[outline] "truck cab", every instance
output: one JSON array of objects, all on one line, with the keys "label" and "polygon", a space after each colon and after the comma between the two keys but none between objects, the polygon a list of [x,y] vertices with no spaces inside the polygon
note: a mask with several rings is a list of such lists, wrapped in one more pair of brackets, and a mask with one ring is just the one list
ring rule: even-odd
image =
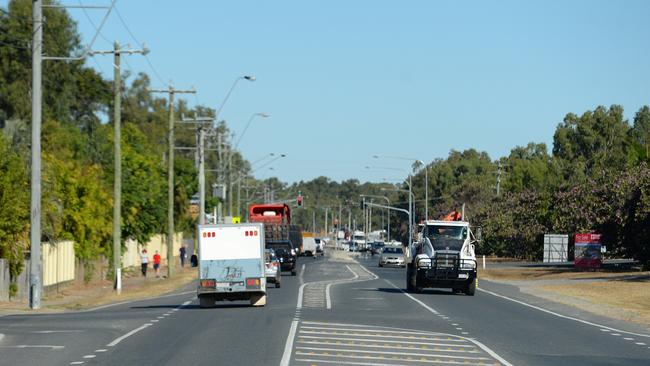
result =
[{"label": "truck cab", "polygon": [[407,289],[412,292],[419,292],[424,288],[449,288],[456,292],[462,292],[473,297],[476,288],[477,270],[477,264],[475,254],[475,240],[468,221],[459,221],[429,220],[424,222],[417,240],[406,252],[407,272]]}]

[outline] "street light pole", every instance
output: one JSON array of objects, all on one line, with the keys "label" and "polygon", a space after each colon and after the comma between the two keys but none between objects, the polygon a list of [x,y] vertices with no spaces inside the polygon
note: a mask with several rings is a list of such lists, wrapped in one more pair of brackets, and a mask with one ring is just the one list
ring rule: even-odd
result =
[{"label": "street light pole", "polygon": [[424,162],[424,161],[419,159],[406,157],[396,156],[386,156],[374,155],[373,158],[383,158],[401,160],[413,161],[415,166],[415,163],[424,167],[425,173],[425,220],[429,220],[428,211],[428,167]]}]

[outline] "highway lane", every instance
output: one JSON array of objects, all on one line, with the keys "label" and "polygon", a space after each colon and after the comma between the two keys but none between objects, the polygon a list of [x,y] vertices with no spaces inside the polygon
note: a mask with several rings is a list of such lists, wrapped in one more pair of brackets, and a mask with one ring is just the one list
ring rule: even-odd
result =
[{"label": "highway lane", "polygon": [[[175,295],[117,305],[95,311],[63,314],[11,316],[0,318],[0,333],[7,334],[0,342],[0,365],[28,364],[33,365],[173,365],[191,363],[242,365],[484,365],[644,365],[650,364],[650,340],[566,319],[483,292],[477,292],[477,296],[451,295],[444,291],[428,291],[422,294],[404,294],[404,269],[377,268],[375,258],[359,258],[358,262],[339,256],[325,258],[299,258],[299,276],[283,276],[282,289],[269,288],[268,306],[254,309],[241,303],[226,303],[214,309],[199,309],[192,284]],[[480,288],[510,295],[502,286],[481,281]]]},{"label": "highway lane", "polygon": [[[622,322],[608,321],[606,326],[597,326],[557,316],[572,313],[571,309],[555,305],[554,314],[535,309],[479,290],[474,297],[452,294],[445,290],[428,290],[421,294],[411,294],[412,297],[447,317],[446,321],[453,326],[457,334],[476,338],[513,364],[524,365],[650,365],[650,338],[616,331],[630,328],[633,333],[639,328]],[[388,268],[379,268],[374,258],[360,258],[359,261],[386,283],[402,288],[406,285],[404,269]],[[505,294],[504,287],[487,281],[479,281],[480,289],[497,294]],[[601,319],[581,313],[579,320],[584,320],[598,324]],[[529,295],[519,297],[532,299]],[[421,310],[422,315],[427,316],[426,312]]]}]

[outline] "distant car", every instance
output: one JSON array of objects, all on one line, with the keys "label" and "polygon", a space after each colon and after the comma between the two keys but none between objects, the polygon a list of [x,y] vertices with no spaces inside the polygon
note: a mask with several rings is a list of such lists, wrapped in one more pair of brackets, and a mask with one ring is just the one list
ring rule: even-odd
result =
[{"label": "distant car", "polygon": [[350,252],[357,252],[359,249],[358,243],[354,242],[350,242],[348,247]]},{"label": "distant car", "polygon": [[265,272],[267,283],[274,283],[276,288],[281,287],[281,266],[279,260],[275,254],[275,251],[272,249],[265,249]]},{"label": "distant car", "polygon": [[377,242],[373,242],[371,248],[371,254],[381,254],[386,243],[378,241]]},{"label": "distant car", "polygon": [[378,265],[379,267],[388,266],[394,266],[405,267],[404,253],[401,247],[384,247],[380,256]]},{"label": "distant car", "polygon": [[324,240],[319,238],[315,238],[316,244],[316,253],[322,253],[323,251],[324,244]]},{"label": "distant car", "polygon": [[274,249],[275,253],[278,258],[280,263],[280,267],[281,271],[290,271],[292,276],[296,276],[296,267],[297,253],[295,249],[290,241],[267,241],[266,248]]}]

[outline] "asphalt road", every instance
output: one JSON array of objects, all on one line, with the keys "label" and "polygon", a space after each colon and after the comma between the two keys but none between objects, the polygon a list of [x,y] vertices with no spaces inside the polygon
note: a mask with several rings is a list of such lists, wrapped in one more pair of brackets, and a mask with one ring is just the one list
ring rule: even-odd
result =
[{"label": "asphalt road", "polygon": [[25,315],[0,317],[0,365],[168,365],[191,364],[256,365],[619,365],[650,365],[650,337],[633,325],[600,318],[525,295],[508,286],[481,281],[476,296],[454,295],[446,291],[427,291],[421,294],[403,293],[405,275],[403,269],[377,267],[375,258],[359,257],[357,262],[319,258],[299,258],[299,276],[283,276],[282,288],[269,288],[268,304],[263,308],[253,308],[241,303],[226,303],[213,309],[199,309],[192,286],[165,297],[116,305],[92,311],[51,315]]}]

